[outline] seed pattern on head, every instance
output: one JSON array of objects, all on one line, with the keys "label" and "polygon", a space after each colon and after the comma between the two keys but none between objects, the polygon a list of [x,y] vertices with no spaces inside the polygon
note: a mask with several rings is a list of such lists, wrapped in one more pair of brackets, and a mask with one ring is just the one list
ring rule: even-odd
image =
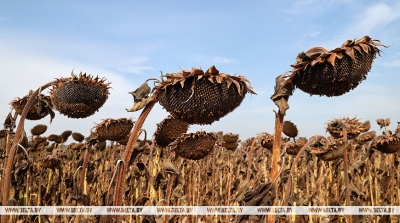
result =
[{"label": "seed pattern on head", "polygon": [[117,119],[109,118],[104,120],[99,124],[95,126],[96,130],[95,131],[95,135],[97,136],[97,140],[105,140],[116,141],[124,139],[130,132],[133,127],[135,122],[130,118],[123,118]]},{"label": "seed pattern on head", "polygon": [[344,94],[357,87],[359,83],[366,79],[366,75],[370,70],[377,53],[381,51],[377,46],[384,46],[376,40],[372,40],[369,36],[365,36],[357,41],[346,41],[342,46],[327,52],[320,47],[312,48],[309,53],[300,53],[296,59],[297,63],[292,65],[293,69],[292,75],[289,79],[296,87],[311,95],[339,96]]},{"label": "seed pattern on head", "polygon": [[176,118],[187,121],[190,124],[210,124],[225,116],[239,106],[248,92],[255,94],[251,89],[252,87],[245,82],[249,82],[244,76],[233,76],[221,73],[213,66],[206,71],[195,68],[191,70],[183,70],[176,73],[167,74],[167,80],[162,81],[159,85],[154,88],[157,94],[161,105]]},{"label": "seed pattern on head", "polygon": [[184,158],[192,160],[198,160],[203,158],[209,154],[213,149],[216,142],[217,138],[215,133],[208,133],[203,131],[199,131],[195,133],[187,133],[183,134],[173,142],[169,145],[169,149],[173,151],[178,155]]},{"label": "seed pattern on head", "polygon": [[72,78],[64,78],[60,79],[58,83],[51,88],[51,95],[50,97],[55,109],[61,113],[71,118],[85,118],[89,116],[94,114],[105,103],[108,98],[109,90],[109,83],[105,83],[105,78],[99,80],[98,76],[95,78],[89,75],[83,74],[82,76],[82,72],[77,76],[72,73]]},{"label": "seed pattern on head", "polygon": [[169,144],[177,139],[182,133],[186,133],[189,127],[189,125],[187,122],[177,119],[170,115],[168,117],[164,119],[161,123],[157,124],[157,129],[155,133],[154,134],[154,138],[157,144],[163,147],[165,147]]}]

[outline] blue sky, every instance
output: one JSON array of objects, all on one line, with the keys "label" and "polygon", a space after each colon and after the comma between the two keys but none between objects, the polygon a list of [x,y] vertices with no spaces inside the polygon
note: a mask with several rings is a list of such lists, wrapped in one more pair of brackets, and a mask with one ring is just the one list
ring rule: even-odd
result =
[{"label": "blue sky", "polygon": [[[106,118],[138,117],[139,113],[127,113],[124,109],[132,107],[133,99],[127,92],[134,90],[145,80],[151,77],[159,77],[159,71],[171,72],[198,67],[207,68],[214,64],[221,72],[246,76],[251,82],[257,95],[247,95],[241,106],[211,126],[191,126],[190,131],[204,130],[239,133],[242,140],[264,131],[273,133],[274,123],[274,110],[278,109],[269,98],[272,94],[276,76],[290,70],[298,53],[315,46],[323,46],[328,49],[338,47],[348,39],[360,38],[367,35],[391,47],[384,49],[381,57],[377,57],[367,78],[354,90],[340,97],[329,98],[309,95],[297,89],[289,101],[290,107],[285,118],[297,124],[301,136],[309,137],[316,134],[325,134],[325,123],[331,119],[347,116],[371,121],[374,130],[380,131],[374,120],[381,118],[392,118],[392,123],[389,128],[393,130],[400,119],[400,99],[398,95],[400,67],[400,1],[325,0],[279,1],[206,1],[70,1],[66,2],[44,1],[1,1],[0,6],[0,72],[1,76],[0,121],[3,122],[10,109],[9,102],[16,97],[22,97],[33,89],[56,78],[69,76],[73,69],[77,74],[81,71],[107,78],[111,83],[112,88],[108,101],[96,114],[86,119],[69,119],[58,113],[47,133],[60,133],[65,130],[78,131],[86,135],[95,124]],[[168,114],[160,105],[156,105],[143,127],[152,135],[157,125]],[[26,130],[39,123],[49,124],[49,117],[39,121],[26,121]]]}]

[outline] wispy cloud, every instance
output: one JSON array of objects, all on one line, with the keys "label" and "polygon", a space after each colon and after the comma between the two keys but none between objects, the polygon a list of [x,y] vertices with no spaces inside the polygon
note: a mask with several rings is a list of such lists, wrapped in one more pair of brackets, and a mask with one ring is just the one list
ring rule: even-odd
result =
[{"label": "wispy cloud", "polygon": [[214,63],[219,64],[227,64],[236,63],[236,60],[228,58],[222,57],[214,57],[213,60]]},{"label": "wispy cloud", "polygon": [[137,56],[139,57],[134,57],[127,60],[123,62],[120,62],[115,65],[115,69],[120,72],[123,73],[139,74],[143,74],[146,70],[153,70],[153,68],[149,66],[145,66],[144,64],[148,61],[148,58],[144,56]]},{"label": "wispy cloud", "polygon": [[238,63],[238,61],[232,58],[217,56],[208,56],[200,55],[196,55],[192,57],[191,60],[201,65],[204,64],[229,64]]},{"label": "wispy cloud", "polygon": [[361,32],[363,35],[370,35],[372,32],[385,29],[388,25],[394,22],[400,18],[400,3],[398,2],[393,5],[388,5],[382,2],[371,5],[366,8],[364,12],[357,16],[355,21],[348,27],[347,35],[352,36],[359,36]]}]

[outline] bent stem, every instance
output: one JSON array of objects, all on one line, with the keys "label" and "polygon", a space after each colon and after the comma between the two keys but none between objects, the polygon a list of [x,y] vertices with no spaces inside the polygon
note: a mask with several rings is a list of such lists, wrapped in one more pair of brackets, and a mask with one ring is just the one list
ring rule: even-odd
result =
[{"label": "bent stem", "polygon": [[[146,105],[138,119],[131,134],[123,156],[123,166],[121,167],[121,171],[118,172],[117,181],[115,191],[116,195],[115,196],[113,205],[116,206],[120,206],[121,202],[122,202],[123,190],[123,183],[122,183],[126,177],[126,175],[128,168],[130,159],[134,150],[134,146],[137,141],[143,125],[148,115],[158,100],[157,100],[154,96],[152,101]],[[115,217],[117,222],[119,222],[120,215],[116,216]]]},{"label": "bent stem", "polygon": [[[11,178],[11,174],[13,163],[18,142],[24,128],[24,122],[28,113],[28,112],[33,104],[34,100],[39,94],[41,91],[59,82],[59,80],[55,80],[44,85],[37,89],[29,98],[20,116],[20,120],[12,143],[12,146],[9,153],[7,158],[6,159],[6,166],[4,179],[2,187],[2,203],[3,205],[8,204],[9,196],[9,191]],[[8,216],[6,215],[2,215],[1,218],[1,222],[5,223],[6,221],[7,223]]]}]

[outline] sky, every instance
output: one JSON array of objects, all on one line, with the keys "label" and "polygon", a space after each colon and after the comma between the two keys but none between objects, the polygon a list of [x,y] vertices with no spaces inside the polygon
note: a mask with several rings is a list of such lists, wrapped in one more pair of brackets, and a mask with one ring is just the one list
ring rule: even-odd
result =
[{"label": "sky", "polygon": [[[391,118],[392,122],[388,129],[395,129],[400,118],[400,99],[398,91],[400,84],[400,1],[330,0],[268,1],[213,1],[209,0],[195,1],[89,1],[0,1],[0,8],[0,120],[2,124],[10,110],[10,102],[17,97],[21,98],[31,90],[35,90],[40,86],[57,78],[70,76],[72,70],[76,73],[83,72],[105,78],[111,83],[110,95],[103,107],[93,115],[85,119],[70,119],[56,111],[56,116],[51,125],[49,117],[36,121],[26,121],[25,128],[28,132],[36,123],[50,125],[45,134],[59,134],[66,130],[78,131],[87,136],[91,128],[106,118],[120,118],[131,117],[136,120],[141,112],[129,113],[124,109],[133,106],[133,99],[129,92],[137,88],[148,78],[160,78],[160,72],[173,72],[194,67],[206,69],[214,64],[220,72],[245,76],[250,80],[256,95],[247,94],[241,105],[235,110],[211,125],[192,125],[188,131],[194,132],[200,130],[238,133],[242,141],[261,132],[273,133],[275,120],[274,110],[278,109],[269,97],[274,93],[275,77],[290,70],[298,53],[315,46],[322,46],[330,50],[340,46],[348,39],[358,39],[367,35],[390,47],[380,49],[384,52],[377,56],[367,77],[357,88],[340,97],[326,97],[312,96],[297,89],[289,100],[290,107],[284,119],[293,121],[298,127],[300,136],[310,137],[317,134],[325,135],[326,123],[335,118],[356,117],[363,121],[370,120],[374,131],[381,132],[375,120],[379,118]],[[158,124],[169,114],[158,103],[151,112],[143,127],[151,138]],[[48,89],[42,92],[48,94]]]}]

